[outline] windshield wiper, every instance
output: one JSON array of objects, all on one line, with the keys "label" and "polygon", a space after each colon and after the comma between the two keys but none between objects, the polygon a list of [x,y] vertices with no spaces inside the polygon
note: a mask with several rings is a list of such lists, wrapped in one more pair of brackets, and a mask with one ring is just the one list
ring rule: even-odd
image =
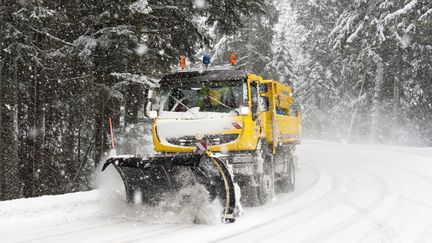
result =
[{"label": "windshield wiper", "polygon": [[196,118],[196,114],[192,111],[191,110],[189,107],[184,104],[179,100],[174,97],[170,94],[169,96],[175,100],[177,102],[186,108],[187,110],[188,111],[194,115]]}]

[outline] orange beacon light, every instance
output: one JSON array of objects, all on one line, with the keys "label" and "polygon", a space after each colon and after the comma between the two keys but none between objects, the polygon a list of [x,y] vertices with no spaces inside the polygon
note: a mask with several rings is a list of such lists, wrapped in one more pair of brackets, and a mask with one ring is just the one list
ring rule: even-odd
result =
[{"label": "orange beacon light", "polygon": [[231,52],[230,56],[229,54],[230,60],[230,64],[234,66],[236,63],[236,56],[234,52]]},{"label": "orange beacon light", "polygon": [[180,56],[179,59],[179,66],[182,68],[180,69],[185,69],[186,67],[186,58],[184,56]]}]

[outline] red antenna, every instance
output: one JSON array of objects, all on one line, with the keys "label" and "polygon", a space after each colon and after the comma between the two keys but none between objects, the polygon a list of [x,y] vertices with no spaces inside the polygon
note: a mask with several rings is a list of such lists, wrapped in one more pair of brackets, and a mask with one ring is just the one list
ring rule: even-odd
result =
[{"label": "red antenna", "polygon": [[112,149],[115,149],[115,140],[113,130],[112,119],[113,118],[109,117],[109,124],[111,137]]}]

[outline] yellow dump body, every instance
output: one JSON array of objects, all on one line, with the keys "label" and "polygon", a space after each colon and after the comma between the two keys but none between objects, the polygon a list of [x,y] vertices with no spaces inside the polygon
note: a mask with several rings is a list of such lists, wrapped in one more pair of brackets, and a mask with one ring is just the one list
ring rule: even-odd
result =
[{"label": "yellow dump body", "polygon": [[[236,151],[254,151],[257,147],[258,141],[265,138],[269,144],[273,146],[273,153],[278,146],[299,143],[301,130],[300,119],[301,121],[300,113],[294,111],[293,106],[293,93],[292,88],[276,81],[270,80],[265,80],[260,76],[252,74],[248,74],[244,81],[247,85],[247,101],[249,109],[249,113],[236,116],[230,116],[228,122],[224,120],[228,125],[219,129],[214,130],[208,133],[195,136],[197,141],[207,136],[217,137],[218,136],[235,135],[235,140],[220,144],[209,144],[208,149],[213,152]],[[154,148],[156,152],[171,153],[190,153],[196,150],[196,147],[191,144],[184,146],[176,144],[171,144],[165,140],[160,138],[161,129],[165,129],[167,122],[172,126],[178,126],[178,129],[196,127],[200,127],[201,123],[205,123],[209,126],[220,120],[210,119],[205,120],[177,119],[169,119],[157,118],[154,122],[152,131]]]},{"label": "yellow dump body", "polygon": [[272,132],[269,132],[267,135],[268,141],[273,144],[274,142],[283,144],[288,143],[294,143],[299,141],[300,137],[301,128],[300,123],[300,113],[294,111],[293,106],[293,93],[292,88],[285,85],[276,81],[268,81],[271,82],[271,88],[269,91],[268,97],[271,97],[270,105],[272,114],[269,114],[273,121],[272,123],[268,123]]}]

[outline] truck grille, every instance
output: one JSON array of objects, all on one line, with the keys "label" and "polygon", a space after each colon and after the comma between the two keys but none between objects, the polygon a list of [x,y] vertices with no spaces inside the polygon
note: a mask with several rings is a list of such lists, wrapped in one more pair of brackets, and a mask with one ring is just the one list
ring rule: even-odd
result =
[{"label": "truck grille", "polygon": [[[207,145],[210,146],[218,145],[228,143],[236,140],[239,136],[239,134],[224,134],[220,135],[208,135],[203,138],[202,141],[207,141]],[[166,138],[167,142],[174,145],[181,146],[194,147],[195,145],[198,141],[194,136],[182,136],[184,137],[174,138]]]}]

